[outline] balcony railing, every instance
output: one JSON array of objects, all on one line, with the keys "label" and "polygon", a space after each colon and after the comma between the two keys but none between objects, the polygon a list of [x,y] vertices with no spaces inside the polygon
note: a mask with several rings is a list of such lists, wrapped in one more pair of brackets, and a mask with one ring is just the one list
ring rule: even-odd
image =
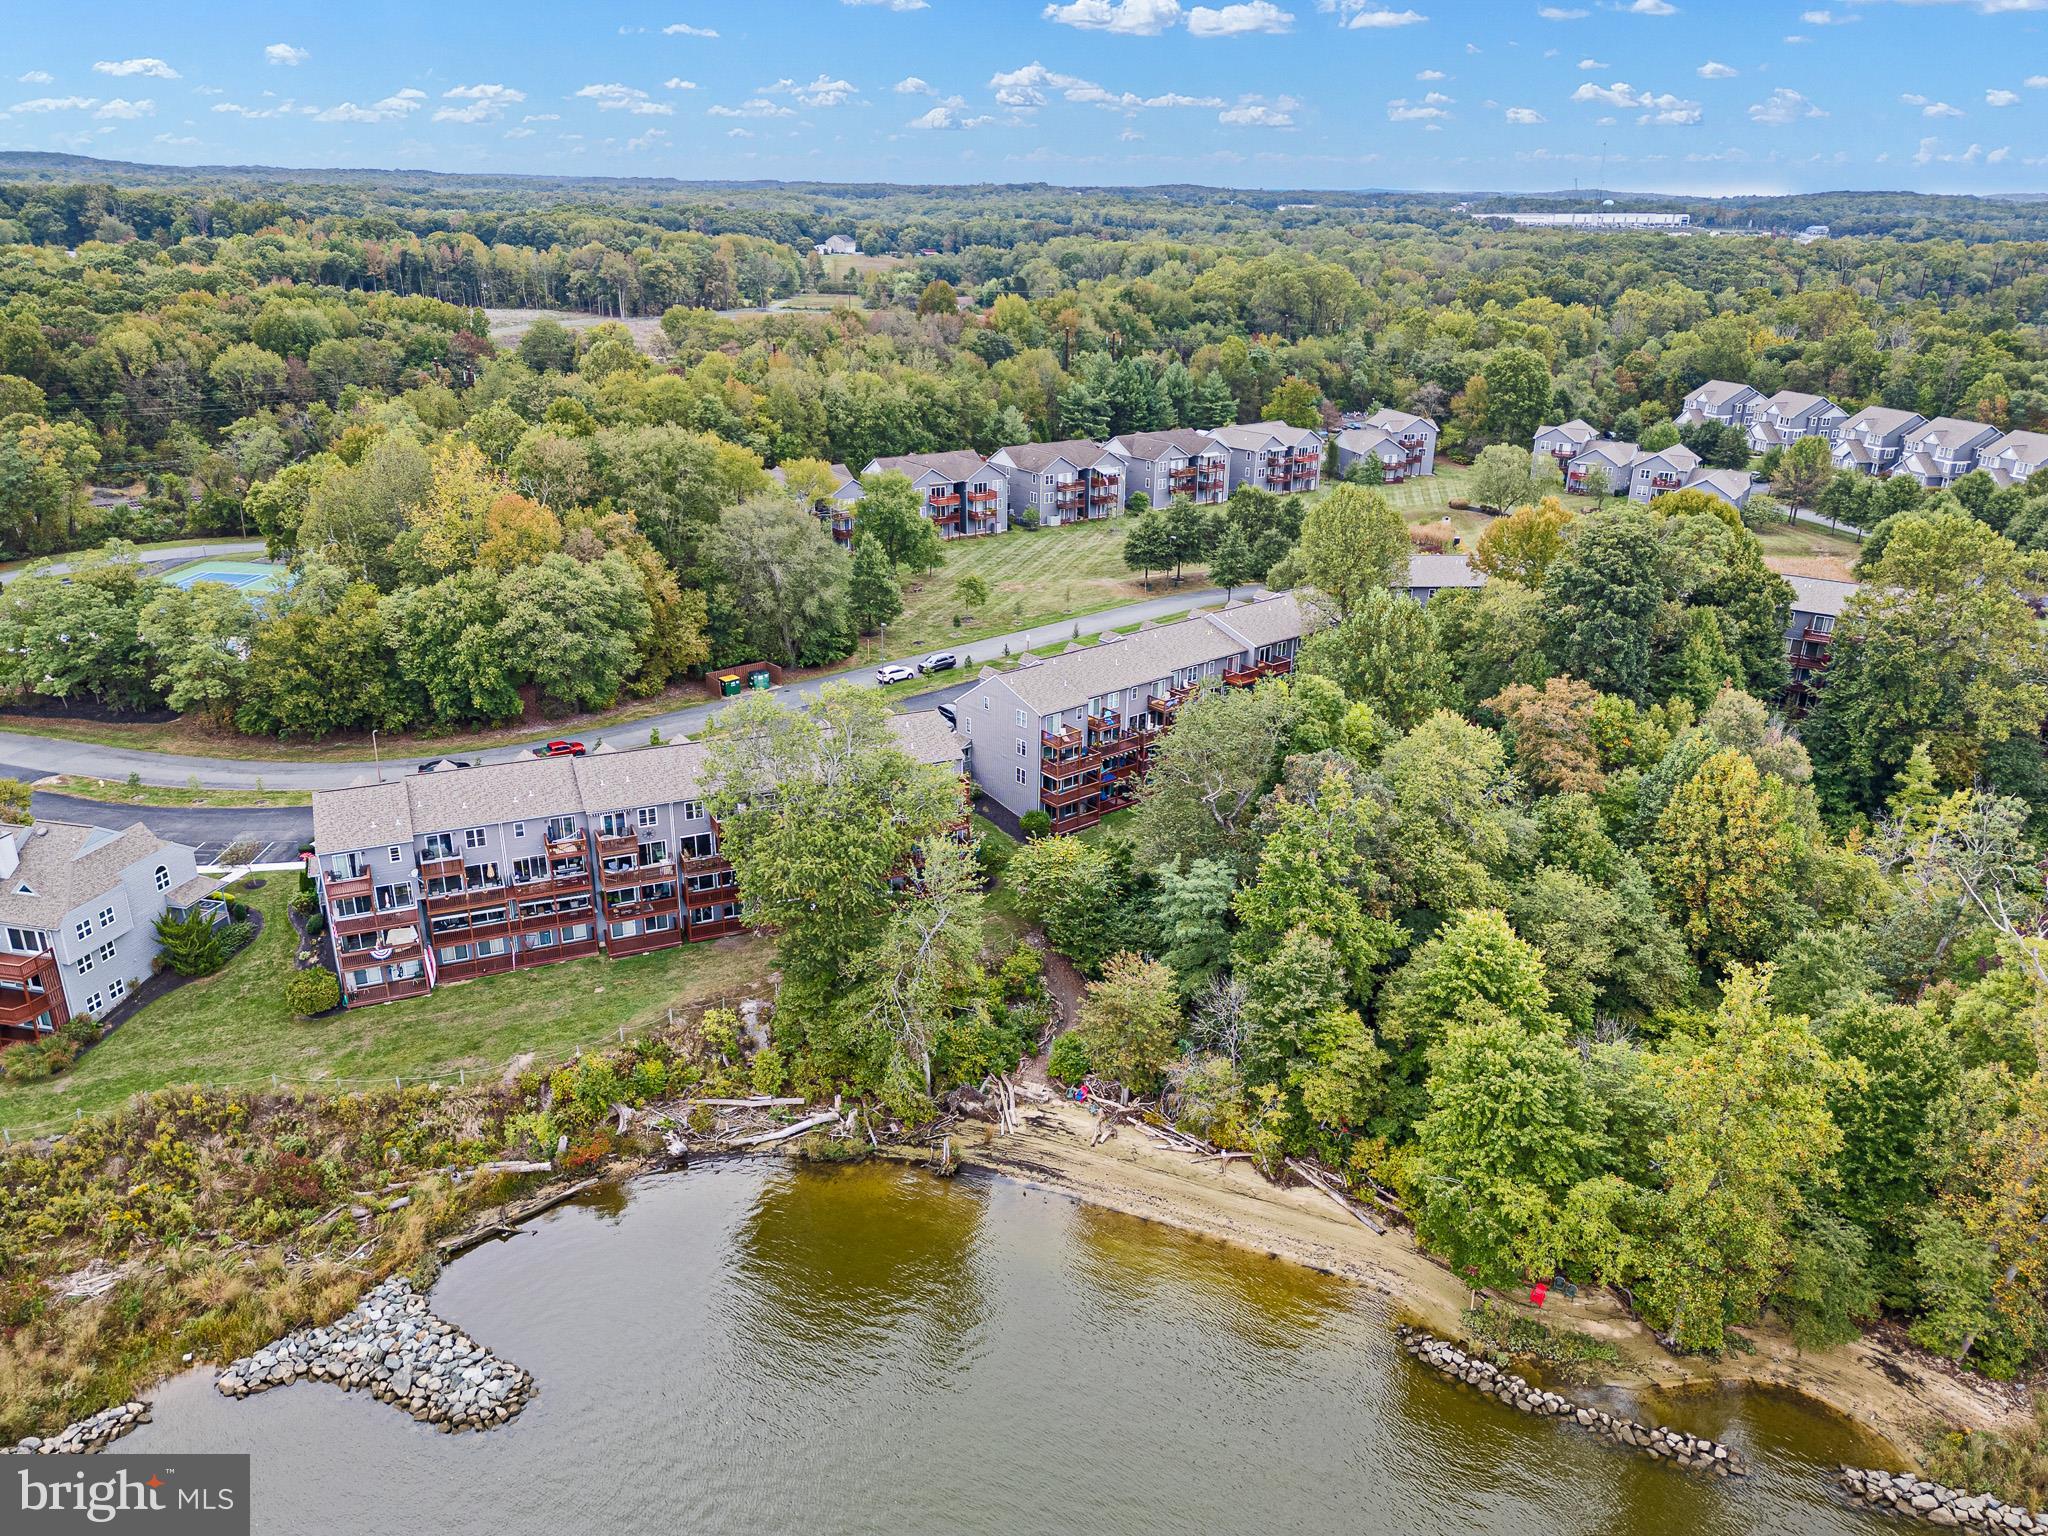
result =
[{"label": "balcony railing", "polygon": [[547,876],[515,881],[512,888],[518,899],[527,900],[549,895],[588,892],[590,885],[588,869],[580,865],[555,869]]},{"label": "balcony railing", "polygon": [[438,878],[460,878],[464,868],[463,860],[457,855],[444,855],[428,855],[421,858],[419,867],[423,881]]},{"label": "balcony railing", "polygon": [[714,852],[708,854],[683,856],[678,863],[679,872],[685,876],[720,873],[733,869],[730,861],[721,854]]},{"label": "balcony railing", "polygon": [[56,1011],[59,1006],[50,992],[36,993],[11,989],[0,989],[0,1027],[17,1027],[28,1024],[44,1013]]},{"label": "balcony railing", "polygon": [[49,950],[30,954],[0,953],[0,982],[23,982],[36,975],[51,977],[56,976],[56,963]]},{"label": "balcony railing", "polygon": [[737,914],[699,922],[692,919],[688,926],[688,938],[693,941],[709,940],[745,931],[745,922]]},{"label": "balcony railing", "polygon": [[1077,783],[1068,784],[1065,788],[1054,788],[1048,783],[1041,788],[1041,803],[1049,809],[1076,804],[1100,793],[1101,787],[1100,780],[1092,776]]},{"label": "balcony railing", "polygon": [[329,900],[338,901],[372,894],[373,878],[370,872],[365,871],[355,875],[343,877],[330,873],[325,876],[324,889]]},{"label": "balcony railing", "polygon": [[363,1006],[421,996],[431,991],[431,983],[424,973],[418,976],[394,982],[389,981],[348,992],[347,1002],[350,1007]]},{"label": "balcony railing", "polygon": [[392,925],[392,915],[387,912],[372,911],[358,914],[332,914],[331,931],[337,935],[352,935],[373,933]]},{"label": "balcony railing", "polygon": [[997,501],[1000,493],[995,488],[975,488],[967,491],[966,499],[969,504],[989,505]]}]

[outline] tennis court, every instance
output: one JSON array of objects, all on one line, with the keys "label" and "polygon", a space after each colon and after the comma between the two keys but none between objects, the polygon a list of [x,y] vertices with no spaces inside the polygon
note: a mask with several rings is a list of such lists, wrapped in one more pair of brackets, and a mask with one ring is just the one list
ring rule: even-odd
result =
[{"label": "tennis court", "polygon": [[256,595],[268,594],[282,590],[290,584],[290,573],[285,566],[271,563],[216,559],[207,559],[181,567],[169,573],[165,578],[170,584],[187,589],[200,582],[215,582]]}]

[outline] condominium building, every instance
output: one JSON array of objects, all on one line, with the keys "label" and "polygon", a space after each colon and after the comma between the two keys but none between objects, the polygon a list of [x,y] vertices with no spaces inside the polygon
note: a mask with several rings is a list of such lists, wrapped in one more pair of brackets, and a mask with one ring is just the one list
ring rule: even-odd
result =
[{"label": "condominium building", "polygon": [[1905,432],[1901,455],[1892,473],[1907,475],[1928,489],[1943,489],[1978,466],[1980,455],[1995,448],[2002,435],[1996,428],[1984,423],[1940,416]]},{"label": "condominium building", "polygon": [[1790,679],[1787,696],[1796,706],[1809,699],[1819,684],[1830,659],[1832,636],[1849,600],[1859,589],[1859,583],[1794,575],[1784,578],[1793,588],[1786,639]]},{"label": "condominium building", "polygon": [[221,924],[228,920],[224,903],[211,899],[218,880],[197,874],[191,849],[158,838],[139,822],[121,831],[42,820],[31,826],[0,826],[0,1045],[37,1038],[80,1016],[102,1018],[151,975],[159,948],[154,924],[167,910],[180,919],[197,912]]},{"label": "condominium building", "polygon": [[1681,426],[1711,423],[1724,426],[1747,427],[1754,410],[1760,406],[1763,396],[1748,384],[1711,379],[1686,395],[1677,421]]},{"label": "condominium building", "polygon": [[986,459],[969,449],[948,452],[881,457],[870,461],[860,474],[863,481],[876,474],[891,472],[906,475],[923,498],[923,510],[942,537],[978,536],[1003,532],[1008,528],[1008,482],[1001,471],[991,467]]},{"label": "condominium building", "polygon": [[1631,468],[1640,451],[1635,443],[1604,439],[1597,439],[1586,444],[1562,466],[1566,489],[1581,494],[1592,484],[1596,475],[1609,494],[1621,494],[1632,490]]},{"label": "condominium building", "polygon": [[1440,590],[1475,590],[1486,585],[1486,575],[1472,566],[1467,555],[1460,553],[1443,554],[1416,554],[1409,558],[1407,594],[1424,605]]},{"label": "condominium building", "polygon": [[1888,475],[1902,455],[1907,435],[1926,424],[1926,419],[1913,412],[1885,407],[1869,407],[1850,416],[1841,424],[1834,436],[1833,461],[1837,467],[1875,475]]},{"label": "condominium building", "polygon": [[1181,428],[1164,431],[1126,433],[1110,439],[1105,448],[1123,464],[1126,499],[1143,492],[1151,506],[1161,506],[1182,495],[1199,504],[1219,504],[1227,499],[1229,487],[1229,451],[1196,429]]},{"label": "condominium building", "polygon": [[1978,465],[2001,487],[2025,483],[2048,466],[2048,433],[2029,431],[2011,432],[1988,448],[1980,451]]},{"label": "condominium building", "polygon": [[[717,824],[704,806],[710,750],[700,742],[619,751],[604,746],[581,758],[520,759],[314,793],[316,866],[344,1000],[353,1006],[421,995],[438,984],[604,952],[613,958],[738,932],[743,928],[735,872],[719,850]],[[894,719],[898,740],[916,759],[964,770],[964,750],[934,711]]]},{"label": "condominium building", "polygon": [[1754,475],[1746,469],[1696,469],[1687,478],[1684,488],[1701,490],[1726,502],[1739,512],[1745,509],[1755,492],[1759,483]]},{"label": "condominium building", "polygon": [[1532,450],[1532,472],[1541,472],[1547,465],[1555,467],[1559,474],[1564,475],[1571,461],[1601,436],[1595,428],[1581,419],[1575,418],[1562,424],[1539,426],[1534,438]]},{"label": "condominium building", "polygon": [[[857,504],[864,493],[859,481],[845,465],[836,462],[829,465],[834,484],[829,493],[813,500],[811,509],[838,544],[851,544]],[[769,468],[768,473],[778,485],[787,486],[785,470],[779,466]]]},{"label": "condominium building", "polygon": [[1762,453],[1773,447],[1783,447],[1810,436],[1821,436],[1832,442],[1836,431],[1847,418],[1847,413],[1832,401],[1818,395],[1789,390],[1782,390],[1763,401],[1751,412],[1748,429],[1751,452]]},{"label": "condominium building", "polygon": [[1229,452],[1229,490],[1234,491],[1241,485],[1282,493],[1313,491],[1319,486],[1325,437],[1314,429],[1294,427],[1284,422],[1262,422],[1243,426],[1229,426],[1212,429],[1206,435]]},{"label": "condominium building", "polygon": [[975,686],[954,704],[979,788],[1016,815],[1044,809],[1058,832],[1076,831],[1131,803],[1149,765],[1151,746],[1186,701],[1207,684],[1242,686],[1291,671],[1307,617],[1293,594],[1280,594],[1122,636],[1106,635],[1095,646],[1074,646],[1052,659],[1029,657],[1007,673],[985,668]]},{"label": "condominium building", "polygon": [[[1681,443],[1659,450],[1639,450],[1626,466],[1627,490],[1631,500],[1644,504],[1664,493],[1685,487],[1702,464],[1699,456]],[[1610,478],[1610,488],[1619,489],[1621,483]]]},{"label": "condominium building", "polygon": [[1434,455],[1440,429],[1431,419],[1385,408],[1362,418],[1347,418],[1336,438],[1339,475],[1346,474],[1369,457],[1378,457],[1388,484],[1434,474]]},{"label": "condominium building", "polygon": [[1104,446],[1084,439],[1058,442],[1023,444],[1000,448],[987,462],[989,468],[1000,473],[1007,483],[1006,515],[1012,524],[1027,515],[1042,526],[1051,527],[1114,516],[1126,501],[1123,458]]}]

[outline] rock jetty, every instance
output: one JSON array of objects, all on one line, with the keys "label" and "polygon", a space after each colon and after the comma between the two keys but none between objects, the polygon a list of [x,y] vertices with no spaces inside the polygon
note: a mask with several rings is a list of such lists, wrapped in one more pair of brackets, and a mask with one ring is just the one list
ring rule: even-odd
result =
[{"label": "rock jetty", "polygon": [[512,1420],[539,1391],[530,1373],[496,1356],[432,1312],[407,1280],[395,1277],[378,1285],[349,1313],[330,1325],[302,1330],[228,1366],[215,1383],[222,1395],[242,1398],[301,1380],[327,1381],[346,1390],[362,1390],[445,1432],[489,1428]]},{"label": "rock jetty", "polygon": [[139,1425],[151,1421],[150,1404],[140,1399],[111,1407],[68,1426],[61,1432],[48,1438],[29,1436],[0,1454],[70,1454],[96,1452],[129,1433]]},{"label": "rock jetty", "polygon": [[1726,1445],[1671,1429],[1649,1426],[1586,1406],[1531,1385],[1528,1381],[1425,1331],[1402,1325],[1397,1330],[1405,1350],[1428,1367],[1495,1397],[1522,1412],[1552,1418],[1608,1442],[1688,1470],[1719,1477],[1748,1475],[1739,1455]]},{"label": "rock jetty", "polygon": [[2021,1507],[2009,1505],[1988,1494],[1971,1494],[1908,1475],[1844,1466],[1840,1473],[1841,1483],[1853,1498],[1864,1504],[1942,1527],[1998,1532],[2034,1533],[2038,1536],[2048,1536],[2048,1512],[2031,1512]]}]

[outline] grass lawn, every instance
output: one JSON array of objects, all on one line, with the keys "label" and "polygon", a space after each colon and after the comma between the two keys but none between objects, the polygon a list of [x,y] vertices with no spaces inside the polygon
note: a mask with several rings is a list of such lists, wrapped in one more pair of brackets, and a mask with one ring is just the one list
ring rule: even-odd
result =
[{"label": "grass lawn", "polygon": [[190,982],[141,1011],[67,1073],[42,1083],[0,1086],[0,1123],[15,1133],[57,1128],[80,1110],[90,1114],[116,1106],[136,1093],[179,1084],[266,1086],[273,1074],[287,1084],[343,1086],[495,1070],[524,1052],[557,1057],[666,1019],[666,1009],[746,993],[762,984],[775,959],[771,940],[739,936],[614,960],[593,957],[449,986],[425,997],[312,1020],[291,1018],[281,997],[296,941],[284,908],[297,887],[295,877],[274,875],[244,897],[264,914],[266,929],[218,975]]},{"label": "grass lawn", "polygon": [[[905,612],[889,626],[887,649],[893,655],[952,646],[1173,592],[1169,573],[1153,573],[1151,588],[1123,564],[1122,546],[1129,524],[1120,517],[1059,527],[947,542],[944,564],[934,571],[905,582]],[[983,577],[991,591],[990,602],[973,611],[958,603],[956,583],[969,574]],[[1192,565],[1183,571],[1183,589],[1206,582],[1206,570]],[[964,620],[957,629],[952,623],[956,614]]]},{"label": "grass lawn", "polygon": [[281,789],[226,789],[133,784],[126,781],[57,774],[33,781],[36,789],[103,802],[161,807],[194,808],[213,807],[268,808],[304,806],[311,804],[311,792]]},{"label": "grass lawn", "polygon": [[1853,537],[1804,522],[1773,527],[1759,532],[1767,563],[1779,573],[1846,580],[1853,578],[1852,566],[1861,550],[1861,543]]}]

